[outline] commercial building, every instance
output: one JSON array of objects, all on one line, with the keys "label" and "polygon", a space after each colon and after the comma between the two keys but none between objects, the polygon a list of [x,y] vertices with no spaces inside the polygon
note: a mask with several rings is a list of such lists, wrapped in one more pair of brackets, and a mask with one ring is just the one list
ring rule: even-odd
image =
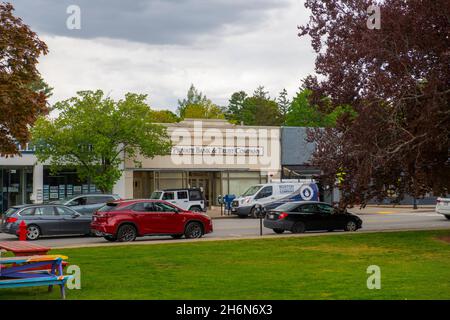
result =
[{"label": "commercial building", "polygon": [[52,174],[49,167],[44,164],[39,163],[34,153],[34,149],[31,149],[27,147],[21,150],[21,156],[5,157],[0,158],[0,213],[2,213],[12,206],[27,203],[40,203],[65,198],[65,197],[79,194],[97,192],[95,186],[86,181],[79,178],[74,170],[67,170]]},{"label": "commercial building", "polygon": [[[113,192],[124,198],[147,198],[155,190],[161,189],[197,187],[202,188],[210,206],[216,205],[218,196],[228,194],[241,195],[250,185],[289,179],[319,179],[322,170],[311,165],[311,158],[316,144],[306,142],[307,128],[293,127],[244,126],[231,124],[225,120],[211,120],[187,119],[178,123],[166,124],[168,134],[174,145],[169,155],[146,158],[141,155],[131,158],[124,155],[123,170],[122,176],[113,188]],[[74,195],[98,192],[97,188],[87,180],[81,180],[74,170],[66,170],[53,174],[47,165],[38,162],[33,149],[25,148],[20,156],[0,158],[0,213],[13,205],[34,202],[39,203],[55,200]],[[319,185],[322,200],[328,202],[339,201],[339,190]],[[420,204],[434,203],[435,196],[419,200]],[[411,199],[407,198],[401,203],[412,203]]]},{"label": "commercial building", "polygon": [[[225,120],[201,120],[187,119],[179,123],[166,124],[168,134],[172,141],[173,147],[170,155],[155,157],[151,159],[139,155],[135,158],[129,158],[124,154],[123,174],[112,190],[123,198],[146,198],[156,189],[195,187],[202,188],[210,206],[216,204],[219,195],[243,193],[249,186],[280,178],[280,127],[248,126],[233,125]],[[78,178],[74,170],[66,170],[53,175],[47,165],[38,163],[33,150],[24,149],[21,156],[0,159],[0,176],[2,183],[0,187],[0,213],[13,205],[34,202],[40,203],[55,200],[74,195],[98,192],[95,186]]]},{"label": "commercial building", "polygon": [[233,125],[225,120],[211,120],[187,119],[179,123],[167,124],[167,131],[173,143],[171,154],[166,156],[158,156],[152,159],[139,156],[133,159],[125,157],[124,169],[122,177],[113,190],[127,198],[144,198],[149,196],[154,190],[172,188],[195,187],[202,188],[210,206],[216,204],[219,195],[232,194],[239,195],[252,185],[266,182],[273,178],[280,178],[280,127],[248,126]]}]

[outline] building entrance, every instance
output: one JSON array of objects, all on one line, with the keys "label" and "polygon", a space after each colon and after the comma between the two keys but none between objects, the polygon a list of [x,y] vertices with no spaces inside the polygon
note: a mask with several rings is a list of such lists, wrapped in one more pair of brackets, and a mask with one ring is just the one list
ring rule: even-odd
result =
[{"label": "building entrance", "polygon": [[20,168],[0,168],[0,213],[5,212],[9,207],[22,204],[29,203],[31,202],[30,197],[33,190],[33,172],[32,168],[26,168],[22,167]]}]

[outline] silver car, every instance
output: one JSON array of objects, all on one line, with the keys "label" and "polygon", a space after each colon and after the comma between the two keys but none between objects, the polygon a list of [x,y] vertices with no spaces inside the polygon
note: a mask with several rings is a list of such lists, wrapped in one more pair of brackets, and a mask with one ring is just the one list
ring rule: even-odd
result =
[{"label": "silver car", "polygon": [[2,217],[1,231],[8,234],[19,235],[19,226],[22,221],[26,222],[27,230],[27,240],[35,240],[42,236],[71,235],[90,235],[90,224],[92,219],[92,215],[84,215],[64,205],[54,205],[32,204],[30,205],[24,205],[14,206],[8,209]]},{"label": "silver car", "polygon": [[446,218],[450,220],[450,198],[438,198],[437,201],[435,210],[437,214],[438,213],[444,215]]},{"label": "silver car", "polygon": [[82,214],[88,214],[92,215],[95,211],[102,207],[108,202],[121,199],[118,195],[110,194],[82,194],[84,195],[79,195],[51,202],[51,204],[59,204],[67,206],[76,211]]}]

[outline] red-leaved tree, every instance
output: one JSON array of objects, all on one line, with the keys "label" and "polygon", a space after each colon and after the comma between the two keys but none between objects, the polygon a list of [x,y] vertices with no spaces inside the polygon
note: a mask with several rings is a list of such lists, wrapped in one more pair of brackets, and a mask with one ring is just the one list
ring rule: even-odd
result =
[{"label": "red-leaved tree", "polygon": [[[305,6],[312,11],[308,24],[299,27],[299,36],[310,36],[317,55],[316,72],[320,77],[308,77],[303,85],[314,90],[316,98],[329,97],[334,106],[349,104],[359,113],[356,118],[342,116],[335,128],[311,131],[308,138],[318,144],[313,157],[314,164],[322,167],[324,180],[332,185],[337,182],[343,193],[341,205],[356,204],[364,205],[371,199],[381,200],[387,198],[398,201],[407,193],[417,198],[431,191],[438,195],[448,193],[450,189],[449,142],[450,118],[449,96],[450,92],[450,4],[448,0],[387,0],[378,2],[361,0],[307,0]],[[380,9],[380,29],[368,29],[367,22],[373,13],[367,9],[374,4]]]},{"label": "red-leaved tree", "polygon": [[0,156],[18,154],[17,144],[25,145],[30,139],[30,128],[34,123],[38,116],[47,112],[46,95],[45,91],[37,91],[33,88],[42,80],[36,68],[39,55],[47,53],[47,47],[28,26],[23,23],[21,19],[14,16],[12,4],[7,3],[0,3]]}]

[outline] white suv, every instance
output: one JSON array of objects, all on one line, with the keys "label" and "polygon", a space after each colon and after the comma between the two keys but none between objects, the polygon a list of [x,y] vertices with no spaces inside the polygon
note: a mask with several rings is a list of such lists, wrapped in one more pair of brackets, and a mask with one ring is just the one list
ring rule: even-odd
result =
[{"label": "white suv", "polygon": [[206,212],[207,208],[205,199],[200,189],[168,189],[166,190],[155,191],[151,194],[150,199],[163,200],[174,204],[182,209],[187,210],[198,212]]},{"label": "white suv", "polygon": [[443,214],[446,218],[450,220],[450,198],[438,198],[437,200],[436,207],[435,209],[436,213]]}]

